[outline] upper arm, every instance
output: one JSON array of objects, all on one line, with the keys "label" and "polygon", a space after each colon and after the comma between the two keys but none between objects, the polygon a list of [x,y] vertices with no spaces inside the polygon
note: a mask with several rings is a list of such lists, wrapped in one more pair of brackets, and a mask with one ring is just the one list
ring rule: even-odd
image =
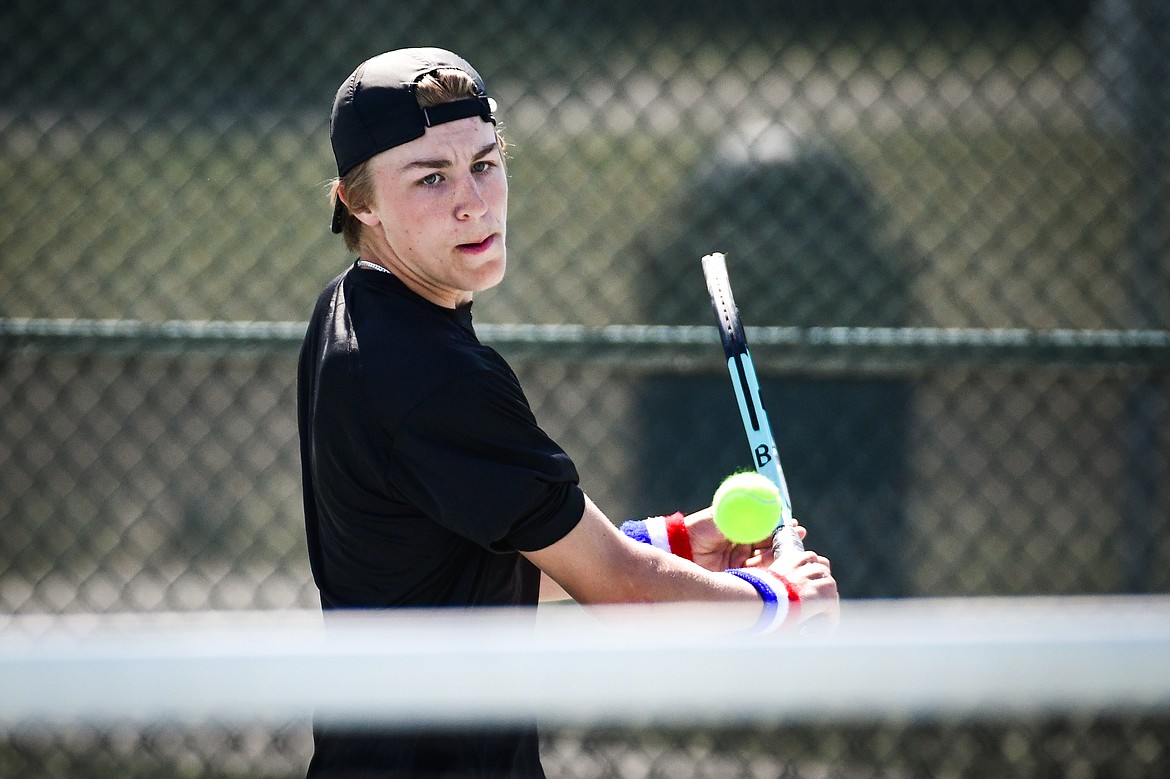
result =
[{"label": "upper arm", "polygon": [[571,597],[560,585],[547,574],[542,571],[540,577],[539,602],[561,601]]},{"label": "upper arm", "polygon": [[518,387],[509,386],[503,377],[480,370],[451,380],[415,405],[396,428],[388,458],[387,477],[405,501],[443,527],[486,548],[502,552],[545,547],[563,536],[581,515],[584,499],[579,488],[577,471],[568,455],[537,425]]},{"label": "upper arm", "polygon": [[580,521],[561,539],[543,549],[522,553],[577,601],[583,603],[626,602],[634,598],[632,589],[625,580],[631,570],[645,563],[639,560],[641,550],[626,548],[627,543],[640,546],[624,537],[587,497]]}]

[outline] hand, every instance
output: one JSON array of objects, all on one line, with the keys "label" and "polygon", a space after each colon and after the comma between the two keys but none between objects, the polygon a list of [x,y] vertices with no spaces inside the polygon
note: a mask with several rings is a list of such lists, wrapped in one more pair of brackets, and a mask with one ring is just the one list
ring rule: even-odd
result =
[{"label": "hand", "polygon": [[[751,545],[741,547],[748,551],[748,556],[741,559],[737,557],[735,567],[768,568],[774,561],[775,548],[773,544],[773,536],[769,537]],[[791,518],[791,522],[793,530],[802,544],[807,535],[807,529],[795,518]],[[725,545],[729,544],[712,522],[712,527],[722,540]],[[700,516],[702,512],[692,516]],[[732,547],[738,550],[740,547]]]},{"label": "hand", "polygon": [[[705,569],[717,572],[732,568],[747,567],[751,565],[759,566],[762,555],[771,551],[771,537],[766,538],[754,544],[734,544],[728,540],[714,523],[712,509],[708,507],[683,518],[687,529],[694,561]],[[795,530],[802,541],[808,531],[794,520]]]},{"label": "hand", "polygon": [[[770,572],[782,576],[796,588],[800,598],[800,623],[804,624],[817,617],[827,618],[829,629],[834,628],[840,619],[840,604],[837,584],[831,573],[830,560],[810,550],[786,552],[766,566]],[[760,563],[767,559],[761,554]]]},{"label": "hand", "polygon": [[694,561],[707,570],[717,572],[733,568],[746,567],[748,559],[759,555],[765,547],[770,545],[770,538],[753,545],[734,544],[728,540],[714,523],[712,509],[708,507],[684,517]]}]

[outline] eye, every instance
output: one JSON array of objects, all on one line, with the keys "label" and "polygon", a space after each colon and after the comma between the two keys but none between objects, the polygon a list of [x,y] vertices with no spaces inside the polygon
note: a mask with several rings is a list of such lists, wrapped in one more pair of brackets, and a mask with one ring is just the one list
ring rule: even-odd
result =
[{"label": "eye", "polygon": [[472,168],[471,167],[473,173],[484,173],[489,171],[494,166],[493,162],[485,160],[480,160],[473,163]]},{"label": "eye", "polygon": [[425,186],[434,186],[440,183],[442,179],[439,173],[431,173],[421,179],[420,183]]}]

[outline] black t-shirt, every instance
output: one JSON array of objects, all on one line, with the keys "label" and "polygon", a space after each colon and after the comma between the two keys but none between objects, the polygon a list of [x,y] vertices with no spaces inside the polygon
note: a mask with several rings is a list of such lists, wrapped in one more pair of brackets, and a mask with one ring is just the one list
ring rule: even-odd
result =
[{"label": "black t-shirt", "polygon": [[[469,305],[453,310],[434,305],[413,293],[393,275],[355,265],[332,281],[318,299],[302,348],[298,373],[298,409],[309,563],[325,609],[414,607],[535,606],[540,572],[518,552],[539,550],[559,540],[575,526],[585,506],[571,458],[538,426],[516,377],[501,356],[476,340]],[[534,732],[347,736],[318,730],[314,767],[348,766],[350,775],[404,775],[541,776]],[[384,772],[362,774],[363,767]]]}]

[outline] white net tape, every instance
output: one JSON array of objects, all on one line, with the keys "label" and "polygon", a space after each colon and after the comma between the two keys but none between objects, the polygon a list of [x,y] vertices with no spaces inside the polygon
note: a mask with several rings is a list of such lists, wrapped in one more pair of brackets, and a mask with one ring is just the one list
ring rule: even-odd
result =
[{"label": "white net tape", "polygon": [[1170,711],[1170,599],[1164,597],[1030,598],[846,602],[840,626],[831,637],[778,633],[761,637],[729,631],[718,609],[625,607],[591,611],[567,605],[540,609],[540,617],[509,611],[350,614],[324,623],[314,612],[127,615],[15,616],[0,619],[0,727],[212,722],[250,725],[318,719],[406,727],[443,723],[507,723],[534,718],[559,727],[592,723],[686,725],[905,718],[1030,716],[1068,712],[1130,713]]}]

